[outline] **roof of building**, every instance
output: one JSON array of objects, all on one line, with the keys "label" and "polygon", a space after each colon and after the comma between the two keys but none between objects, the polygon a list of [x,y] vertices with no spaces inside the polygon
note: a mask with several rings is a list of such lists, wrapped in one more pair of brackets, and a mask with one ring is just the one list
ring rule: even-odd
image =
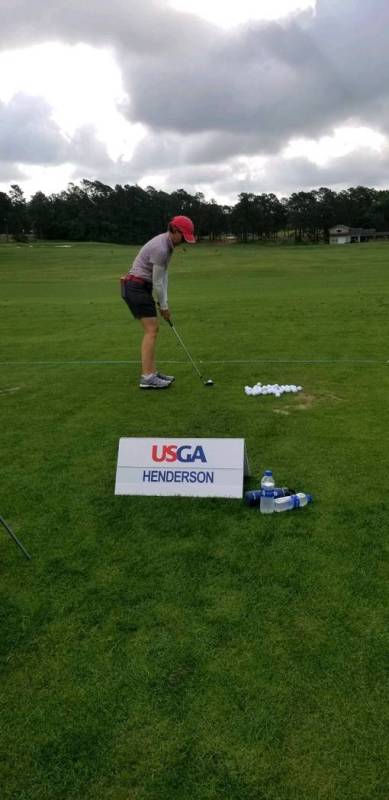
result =
[{"label": "roof of building", "polygon": [[348,226],[342,225],[338,225],[333,227],[329,231],[330,235],[334,235],[339,234],[355,236],[367,235],[371,235],[376,233],[376,229],[354,228]]}]

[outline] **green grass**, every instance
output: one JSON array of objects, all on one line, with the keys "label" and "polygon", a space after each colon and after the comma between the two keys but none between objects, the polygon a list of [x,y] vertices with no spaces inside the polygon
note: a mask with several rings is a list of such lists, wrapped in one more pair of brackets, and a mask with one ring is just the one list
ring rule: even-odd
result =
[{"label": "green grass", "polygon": [[[388,477],[389,303],[389,249],[384,243],[351,247],[264,248],[255,246],[197,247],[175,255],[170,268],[170,301],[179,332],[215,386],[206,390],[191,369],[167,325],[160,326],[159,365],[177,375],[176,385],[164,393],[142,393],[137,389],[138,364],[23,364],[19,362],[138,361],[140,329],[118,296],[118,280],[137,249],[83,244],[64,249],[38,244],[32,247],[0,247],[1,313],[1,462],[0,511],[34,557],[28,563],[4,532],[0,531],[1,617],[0,783],[2,800],[377,800],[389,797],[389,602]],[[278,482],[314,493],[313,506],[297,512],[265,518],[239,501],[173,498],[114,497],[117,448],[120,436],[245,436],[254,484],[264,468],[272,467]],[[301,383],[303,395],[247,398],[242,387],[259,381]]]}]

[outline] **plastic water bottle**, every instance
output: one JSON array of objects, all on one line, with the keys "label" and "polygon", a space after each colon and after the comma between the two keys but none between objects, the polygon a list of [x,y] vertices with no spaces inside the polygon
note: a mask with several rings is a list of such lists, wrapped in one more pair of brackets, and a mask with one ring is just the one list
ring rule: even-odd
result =
[{"label": "plastic water bottle", "polygon": [[[262,494],[262,489],[257,490],[253,490],[245,492],[244,499],[246,504],[251,507],[260,505],[260,501]],[[273,490],[273,497],[278,498],[287,496],[291,495],[295,493],[295,489],[290,489],[287,487],[275,487]]]},{"label": "plastic water bottle", "polygon": [[275,488],[275,483],[272,472],[271,470],[266,470],[261,480],[261,489],[260,508],[260,512],[264,514],[273,513],[274,509],[274,504],[275,502],[273,493]]},{"label": "plastic water bottle", "polygon": [[279,512],[291,510],[298,508],[303,507],[312,502],[312,495],[299,492],[295,494],[288,497],[279,498],[274,501],[274,511]]}]

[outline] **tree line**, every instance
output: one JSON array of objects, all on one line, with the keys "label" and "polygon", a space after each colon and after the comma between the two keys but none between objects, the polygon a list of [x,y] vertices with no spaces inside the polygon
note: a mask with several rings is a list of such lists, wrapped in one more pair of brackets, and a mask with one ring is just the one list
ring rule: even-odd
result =
[{"label": "tree line", "polygon": [[5,234],[21,240],[32,233],[39,239],[108,242],[126,244],[140,244],[167,228],[168,221],[176,214],[187,215],[193,220],[198,237],[216,240],[228,234],[243,242],[255,240],[274,241],[316,242],[328,240],[330,228],[337,224],[381,230],[389,230],[389,190],[378,190],[361,186],[336,192],[325,187],[307,192],[301,191],[280,199],[273,193],[256,194],[242,192],[233,206],[222,205],[213,200],[207,201],[201,192],[192,195],[183,189],[169,193],[150,187],[143,189],[137,185],[117,185],[113,188],[100,182],[83,179],[79,185],[71,183],[64,191],[47,196],[39,190],[28,201],[17,184],[12,185],[8,193],[0,192],[0,234]]}]

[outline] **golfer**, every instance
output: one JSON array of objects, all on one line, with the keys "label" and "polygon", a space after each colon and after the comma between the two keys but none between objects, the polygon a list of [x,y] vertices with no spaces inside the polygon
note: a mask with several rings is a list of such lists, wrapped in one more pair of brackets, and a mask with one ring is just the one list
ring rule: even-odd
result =
[{"label": "golfer", "polygon": [[155,351],[159,325],[155,301],[162,317],[166,320],[170,319],[167,290],[168,286],[168,275],[167,270],[174,248],[184,242],[192,243],[196,241],[194,234],[194,227],[192,222],[187,216],[175,216],[169,223],[167,232],[158,235],[145,244],[138,253],[129,272],[121,280],[121,286],[122,296],[135,318],[140,320],[144,333],[141,348],[142,374],[139,385],[141,389],[161,389],[168,388],[176,378],[157,372],[155,358]]}]

